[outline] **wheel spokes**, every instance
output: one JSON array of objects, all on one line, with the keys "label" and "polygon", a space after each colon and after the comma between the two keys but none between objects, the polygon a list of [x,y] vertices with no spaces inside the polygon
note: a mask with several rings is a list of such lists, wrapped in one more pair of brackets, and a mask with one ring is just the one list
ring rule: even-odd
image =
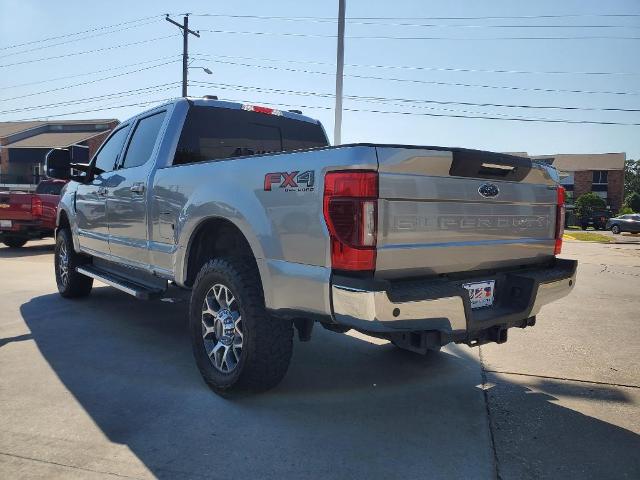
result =
[{"label": "wheel spokes", "polygon": [[65,243],[61,243],[60,248],[58,254],[58,272],[60,280],[63,285],[66,285],[68,280],[68,252],[67,247]]},{"label": "wheel spokes", "polygon": [[223,285],[217,284],[212,289],[214,297],[218,304],[221,308],[225,306],[224,301],[224,291],[227,289]]},{"label": "wheel spokes", "polygon": [[202,327],[202,335],[205,350],[215,368],[224,373],[229,373],[236,368],[241,359],[243,343],[242,320],[235,297],[229,288],[221,284],[215,284],[207,292],[203,301],[201,321]]},{"label": "wheel spokes", "polygon": [[225,288],[225,302],[228,309],[235,300],[235,298],[229,289]]},{"label": "wheel spokes", "polygon": [[211,334],[215,333],[215,325],[212,323],[210,326],[208,323],[205,319],[203,314],[202,323],[202,335],[203,339],[207,339],[207,337]]},{"label": "wheel spokes", "polygon": [[211,291],[205,296],[205,300],[203,306],[203,313],[207,313],[215,318],[216,313],[220,310],[220,306],[214,296],[210,295]]}]

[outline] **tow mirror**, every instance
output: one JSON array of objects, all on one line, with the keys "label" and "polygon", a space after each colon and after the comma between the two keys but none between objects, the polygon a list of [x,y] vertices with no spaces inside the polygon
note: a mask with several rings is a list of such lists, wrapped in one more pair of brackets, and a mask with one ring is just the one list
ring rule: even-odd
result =
[{"label": "tow mirror", "polygon": [[69,149],[56,148],[49,151],[46,156],[45,161],[45,172],[47,177],[64,180],[69,180],[71,176],[71,153]]},{"label": "tow mirror", "polygon": [[78,145],[74,145],[67,148],[55,148],[49,151],[45,158],[45,172],[47,177],[64,180],[75,180],[82,181],[84,176],[76,175],[77,171],[88,172],[89,168],[88,147]]}]

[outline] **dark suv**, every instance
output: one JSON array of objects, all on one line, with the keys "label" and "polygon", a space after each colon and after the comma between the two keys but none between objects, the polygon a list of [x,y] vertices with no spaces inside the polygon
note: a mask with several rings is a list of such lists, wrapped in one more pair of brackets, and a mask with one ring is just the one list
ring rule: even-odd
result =
[{"label": "dark suv", "polygon": [[607,222],[611,215],[610,211],[604,210],[594,210],[587,213],[581,217],[580,222],[580,227],[584,230],[591,226],[596,230],[603,230],[607,228]]}]

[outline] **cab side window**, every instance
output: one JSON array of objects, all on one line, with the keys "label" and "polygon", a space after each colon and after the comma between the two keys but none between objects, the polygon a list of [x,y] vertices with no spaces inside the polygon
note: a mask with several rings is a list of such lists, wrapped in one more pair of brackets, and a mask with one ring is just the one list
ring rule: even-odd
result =
[{"label": "cab side window", "polygon": [[144,118],[139,121],[136,126],[124,157],[122,168],[129,168],[139,166],[145,164],[150,158],[152,153],[159,133],[165,117],[166,112],[160,112]]},{"label": "cab side window", "polygon": [[117,161],[121,152],[130,129],[130,125],[125,125],[125,126],[115,131],[107,141],[103,145],[94,158],[94,166],[97,174],[113,171]]}]

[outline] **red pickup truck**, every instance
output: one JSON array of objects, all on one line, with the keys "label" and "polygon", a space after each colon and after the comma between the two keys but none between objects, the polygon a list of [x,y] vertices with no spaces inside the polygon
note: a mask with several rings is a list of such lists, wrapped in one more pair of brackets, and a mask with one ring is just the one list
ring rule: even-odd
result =
[{"label": "red pickup truck", "polygon": [[51,179],[40,182],[37,187],[35,193],[17,192],[10,192],[6,191],[0,192],[0,240],[9,247],[14,248],[22,247],[28,240],[45,238],[53,236],[56,222],[56,213],[62,187],[67,183],[64,181]]}]

